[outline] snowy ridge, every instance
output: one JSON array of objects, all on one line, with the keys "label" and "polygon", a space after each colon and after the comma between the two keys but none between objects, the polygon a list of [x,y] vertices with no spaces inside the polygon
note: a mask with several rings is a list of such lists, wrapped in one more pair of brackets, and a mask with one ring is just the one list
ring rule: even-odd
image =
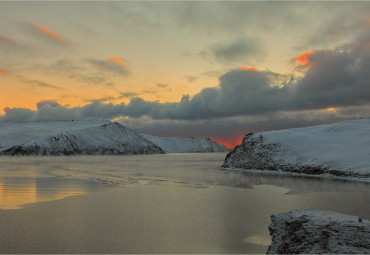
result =
[{"label": "snowy ridge", "polygon": [[49,136],[45,136],[33,139],[25,143],[13,146],[9,148],[1,150],[0,154],[5,155],[67,155],[90,154],[148,154],[165,153],[161,148],[146,140],[132,130],[117,123],[109,123],[99,126],[72,130]]},{"label": "snowy ridge", "polygon": [[370,147],[370,119],[366,118],[341,122],[333,124],[320,125],[304,128],[289,129],[276,131],[269,131],[246,135],[242,143],[226,156],[225,161],[222,167],[229,169],[249,169],[270,170],[313,175],[320,175],[358,178],[366,181],[370,181],[370,159],[369,155]]},{"label": "snowy ridge", "polygon": [[163,137],[153,136],[142,134],[143,137],[148,140],[160,147],[167,153],[182,153],[205,152],[227,152],[228,150],[223,144],[219,144],[207,138],[175,137]]},{"label": "snowy ridge", "polygon": [[334,212],[324,211],[304,210],[306,211],[293,211],[286,213],[276,214],[271,216],[272,222],[269,227],[270,233],[272,237],[272,242],[268,249],[267,254],[349,254],[361,254],[370,253],[370,221],[361,219],[356,216],[347,215]]}]

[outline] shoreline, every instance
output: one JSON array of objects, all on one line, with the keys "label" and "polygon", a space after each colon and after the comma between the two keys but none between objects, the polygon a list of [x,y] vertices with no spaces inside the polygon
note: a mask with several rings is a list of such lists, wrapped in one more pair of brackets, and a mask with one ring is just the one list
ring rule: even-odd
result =
[{"label": "shoreline", "polygon": [[257,173],[269,175],[287,176],[296,177],[313,178],[324,179],[341,180],[353,182],[369,183],[370,185],[370,177],[363,177],[365,178],[346,176],[339,176],[328,173],[323,174],[321,175],[313,174],[309,174],[293,172],[286,171],[272,170],[267,169],[263,170],[257,169],[253,169],[233,168],[221,167],[220,170],[235,171],[244,172]]}]

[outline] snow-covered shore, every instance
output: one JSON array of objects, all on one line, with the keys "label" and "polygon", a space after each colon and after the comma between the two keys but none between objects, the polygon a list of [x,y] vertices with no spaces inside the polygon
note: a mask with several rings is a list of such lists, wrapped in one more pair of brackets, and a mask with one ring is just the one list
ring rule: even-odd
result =
[{"label": "snow-covered shore", "polygon": [[309,127],[247,134],[242,143],[226,156],[225,161],[221,168],[230,169],[243,169],[269,171],[320,176],[330,176],[367,181],[370,182],[370,118],[365,118],[336,123]]},{"label": "snow-covered shore", "polygon": [[145,135],[143,134],[142,136],[163,149],[167,153],[182,153],[205,152],[225,152],[230,151],[223,144],[219,144],[209,139],[205,138],[181,137],[164,137]]},{"label": "snow-covered shore", "polygon": [[271,223],[269,227],[270,233],[272,237],[272,242],[268,249],[267,254],[350,254],[361,254],[370,253],[370,221],[362,219],[356,216],[347,215],[334,212],[309,210],[302,211],[293,211],[285,213],[275,214],[271,216]]}]

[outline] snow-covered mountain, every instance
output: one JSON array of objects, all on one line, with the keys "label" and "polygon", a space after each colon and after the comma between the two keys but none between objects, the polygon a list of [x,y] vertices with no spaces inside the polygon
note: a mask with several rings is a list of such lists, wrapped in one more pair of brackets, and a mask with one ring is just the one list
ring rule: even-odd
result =
[{"label": "snow-covered mountain", "polygon": [[142,134],[143,137],[160,147],[166,152],[171,153],[182,153],[205,152],[227,152],[228,150],[223,144],[219,144],[207,138],[180,137],[163,137],[153,136]]},{"label": "snow-covered mountain", "polygon": [[370,253],[370,221],[361,219],[356,216],[342,214],[334,212],[324,211],[304,210],[306,211],[294,211],[272,215],[271,218],[272,222],[269,228],[272,238],[272,242],[268,249],[267,254],[366,254]]},{"label": "snow-covered mountain", "polygon": [[247,134],[242,143],[226,156],[225,161],[222,167],[228,169],[272,170],[296,173],[307,174],[337,176],[358,178],[370,182],[370,118],[365,118],[336,123],[309,127]]},{"label": "snow-covered mountain", "polygon": [[[149,141],[143,138],[132,130],[117,123],[112,123],[108,122],[107,124],[79,129],[71,129],[67,131],[32,139],[24,143],[18,144],[7,148],[3,148],[0,152],[3,155],[66,155],[89,154],[152,154],[165,153],[162,149]],[[98,123],[94,122],[89,124],[93,125]]]}]

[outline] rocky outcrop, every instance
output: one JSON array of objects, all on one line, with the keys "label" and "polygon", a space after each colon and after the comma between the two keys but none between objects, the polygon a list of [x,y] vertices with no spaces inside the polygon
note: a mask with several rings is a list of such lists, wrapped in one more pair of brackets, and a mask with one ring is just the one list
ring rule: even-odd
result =
[{"label": "rocky outcrop", "polygon": [[81,129],[62,132],[55,135],[42,137],[34,139],[22,144],[16,145],[4,150],[0,151],[0,155],[77,155],[84,154],[88,155],[99,154],[111,154],[115,155],[128,154],[161,154],[165,153],[162,149],[149,141],[143,138],[132,130],[117,123],[109,123],[101,126]]},{"label": "rocky outcrop", "polygon": [[145,135],[141,135],[145,138],[163,149],[166,153],[193,153],[198,152],[196,153],[203,152],[226,152],[230,150],[223,145],[224,144],[219,144],[207,138],[180,137],[164,137]]},{"label": "rocky outcrop", "polygon": [[356,216],[347,215],[334,212],[306,210],[307,211],[293,211],[286,213],[276,214],[271,216],[272,223],[269,227],[270,233],[272,237],[272,242],[268,249],[267,254],[359,254],[370,253],[370,222],[362,219]]}]

